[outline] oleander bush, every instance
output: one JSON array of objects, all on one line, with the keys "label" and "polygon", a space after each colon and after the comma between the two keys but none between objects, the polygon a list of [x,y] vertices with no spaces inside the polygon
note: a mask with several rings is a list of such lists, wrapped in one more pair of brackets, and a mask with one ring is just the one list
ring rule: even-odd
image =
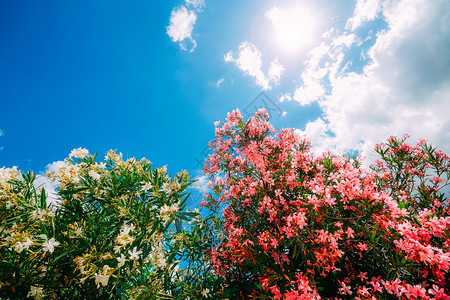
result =
[{"label": "oleander bush", "polygon": [[171,179],[165,167],[152,169],[152,164],[147,159],[137,160],[133,158],[123,161],[122,155],[109,150],[103,162],[97,162],[96,155],[90,155],[87,150],[79,148],[74,150],[56,171],[49,172],[47,176],[58,183],[58,200],[56,204],[48,205],[45,191],[34,184],[36,176],[32,173],[23,174],[15,169],[4,168],[0,170],[0,299],[16,299],[29,297],[57,299],[112,299],[123,298],[138,299],[199,298],[204,291],[203,282],[208,282],[209,265],[201,250],[210,242],[202,229],[209,221],[203,219],[199,212],[186,210],[187,188],[192,182],[187,172],[181,172]]},{"label": "oleander bush", "polygon": [[421,141],[415,146],[408,145],[405,140],[392,137],[385,143],[376,146],[380,158],[370,171],[362,169],[358,160],[327,153],[317,156],[310,152],[310,141],[295,134],[292,129],[275,130],[268,121],[268,115],[262,110],[245,122],[238,110],[229,114],[225,123],[216,122],[216,139],[211,142],[213,153],[208,157],[204,172],[211,177],[213,191],[202,204],[215,212],[223,207],[223,230],[224,240],[211,250],[211,263],[216,275],[223,279],[223,287],[219,292],[226,298],[278,299],[450,299],[450,230],[449,201],[444,194],[449,182],[450,161],[448,156]]}]

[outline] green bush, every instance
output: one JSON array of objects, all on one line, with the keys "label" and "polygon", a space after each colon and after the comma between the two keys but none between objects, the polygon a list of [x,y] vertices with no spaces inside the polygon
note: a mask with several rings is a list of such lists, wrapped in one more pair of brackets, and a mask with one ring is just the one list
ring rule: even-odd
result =
[{"label": "green bush", "polygon": [[207,288],[201,282],[208,282],[209,266],[202,249],[208,245],[207,231],[201,230],[209,220],[204,220],[198,211],[186,210],[187,189],[192,182],[187,172],[180,172],[174,178],[169,177],[165,167],[152,169],[152,164],[146,159],[137,160],[133,158],[124,161],[121,155],[109,150],[103,162],[96,162],[96,157],[81,148],[73,151],[60,167],[46,175],[58,183],[58,202],[48,206],[46,191],[33,184],[37,176],[31,172],[23,174],[15,169],[0,168],[0,293],[0,299],[11,299],[32,297],[36,299],[47,298],[75,299],[160,298],[199,298],[206,294]]}]

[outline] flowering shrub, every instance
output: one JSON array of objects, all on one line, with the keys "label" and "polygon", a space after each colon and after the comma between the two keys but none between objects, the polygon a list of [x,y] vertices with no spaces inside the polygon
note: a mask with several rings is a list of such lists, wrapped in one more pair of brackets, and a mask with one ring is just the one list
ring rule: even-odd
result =
[{"label": "flowering shrub", "polygon": [[427,144],[425,140],[419,140],[416,146],[408,145],[405,140],[410,136],[406,136],[401,139],[392,137],[385,143],[381,143],[376,145],[375,151],[379,154],[381,159],[376,161],[371,167],[378,175],[376,180],[381,189],[392,195],[400,205],[408,209],[412,215],[416,215],[424,210],[432,210],[441,217],[445,215],[446,209],[443,189],[449,185],[449,179],[450,160],[449,156]]},{"label": "flowering shrub", "polygon": [[219,297],[269,299],[319,299],[324,298],[347,299],[450,299],[450,251],[450,228],[449,203],[441,189],[449,183],[449,157],[420,141],[416,148],[394,138],[376,148],[381,158],[371,173],[358,167],[358,163],[330,153],[315,157],[310,151],[309,141],[298,136],[290,129],[275,131],[268,121],[268,116],[263,109],[245,122],[238,110],[230,114],[224,123],[216,122],[216,138],[210,145],[214,152],[207,159],[203,172],[211,177],[212,191],[201,204],[216,213],[223,207],[223,240],[216,244],[210,253],[212,266],[216,275],[222,279],[222,287],[218,292]]},{"label": "flowering shrub", "polygon": [[32,297],[36,299],[47,298],[75,299],[160,298],[199,298],[207,293],[203,283],[208,281],[209,267],[201,250],[208,242],[208,237],[201,233],[204,221],[198,211],[186,211],[185,205],[188,195],[185,190],[192,183],[187,172],[178,173],[173,179],[169,177],[165,167],[154,169],[147,159],[137,160],[133,158],[123,161],[122,155],[109,150],[103,162],[96,162],[96,156],[90,155],[86,149],[74,149],[57,171],[48,172],[47,176],[58,182],[59,201],[54,205],[47,205],[45,190],[34,186],[35,174],[22,174],[14,168],[1,168],[0,174],[0,299],[11,299]]}]

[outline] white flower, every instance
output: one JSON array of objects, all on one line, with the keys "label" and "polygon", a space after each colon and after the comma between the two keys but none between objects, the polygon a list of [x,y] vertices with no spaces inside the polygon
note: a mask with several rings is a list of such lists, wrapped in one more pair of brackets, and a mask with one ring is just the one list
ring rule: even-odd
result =
[{"label": "white flower", "polygon": [[177,212],[179,209],[179,207],[177,203],[175,203],[170,206],[169,206],[166,204],[165,204],[160,208],[160,212],[159,213],[160,217],[164,222],[165,224],[170,221],[171,218],[173,214]]},{"label": "white flower", "polygon": [[121,246],[119,245],[115,245],[113,248],[114,253],[116,253],[120,252],[121,248]]},{"label": "white flower", "polygon": [[89,154],[89,151],[87,149],[83,148],[79,147],[81,148],[73,149],[69,155],[69,157],[73,157],[82,159],[83,158],[87,156],[85,155]]},{"label": "white flower", "polygon": [[24,248],[28,249],[33,243],[33,242],[30,238],[26,238],[28,239],[23,243]]},{"label": "white flower", "polygon": [[172,217],[168,214],[165,214],[161,216],[162,221],[163,219],[164,225],[168,223],[166,222],[169,222],[171,218]]},{"label": "white flower", "polygon": [[50,171],[46,174],[51,178],[56,179],[61,183],[59,187],[60,189],[65,186],[69,183],[77,183],[80,181],[79,174],[81,169],[81,165],[73,165],[67,162],[58,165],[58,169],[55,171]]},{"label": "white flower", "polygon": [[35,299],[42,299],[44,295],[43,294],[43,289],[44,288],[40,287],[31,286],[31,289],[28,294],[27,297],[33,297]]},{"label": "white flower", "polygon": [[171,188],[169,184],[168,183],[164,183],[162,186],[161,190],[168,194],[172,193],[171,192]]},{"label": "white flower", "polygon": [[4,167],[0,168],[0,184],[7,184],[5,183],[15,178],[17,178],[17,176],[19,173],[18,169],[17,171],[17,166],[12,167],[14,168],[6,168]]},{"label": "white flower", "polygon": [[49,241],[42,243],[44,252],[48,252],[47,251],[51,253],[54,252],[54,247],[55,247],[61,244],[58,242],[53,238],[52,237]]},{"label": "white flower", "polygon": [[167,265],[162,248],[158,247],[157,246],[151,254],[150,252],[149,258],[151,263],[157,267],[158,269],[162,269],[166,267]]},{"label": "white flower", "polygon": [[51,210],[47,209],[46,214],[49,218],[54,218],[55,216],[55,212]]},{"label": "white flower", "polygon": [[33,220],[38,219],[42,221],[46,221],[45,220],[46,211],[39,208],[36,210],[34,210],[31,216],[32,221]]},{"label": "white flower", "polygon": [[142,188],[143,191],[145,192],[153,188],[153,185],[149,182],[147,182]]},{"label": "white flower", "polygon": [[165,268],[167,265],[167,263],[163,255],[161,255],[160,257],[159,255],[157,262],[157,266],[160,268]]},{"label": "white flower", "polygon": [[121,229],[120,235],[125,236],[125,235],[129,235],[130,231],[134,230],[135,227],[134,224],[132,224],[129,226],[126,224],[124,224]]},{"label": "white flower", "polygon": [[88,173],[90,177],[94,179],[95,180],[99,180],[101,178],[100,174],[99,174],[95,171],[94,170],[90,170]]},{"label": "white flower", "polygon": [[107,286],[108,284],[109,279],[110,275],[107,274],[107,273],[110,268],[107,264],[103,268],[103,269],[102,273],[99,274],[95,273],[95,283],[97,284],[97,288],[101,287],[100,286],[99,284],[102,284],[102,286]]},{"label": "white flower", "polygon": [[104,169],[106,168],[106,163],[102,162],[100,163],[96,163],[95,165],[97,168]]},{"label": "white flower", "polygon": [[118,267],[121,268],[125,263],[126,259],[124,255],[122,253],[120,257],[117,257],[117,259],[119,263],[118,262]]},{"label": "white flower", "polygon": [[24,250],[29,248],[33,243],[33,241],[28,238],[27,239],[25,242],[17,242],[14,248],[16,252],[20,253]]},{"label": "white flower", "polygon": [[21,253],[23,251],[24,247],[22,243],[22,242],[19,241],[19,243],[18,241],[14,247],[14,250],[19,253]]},{"label": "white flower", "polygon": [[210,290],[207,288],[205,289],[203,289],[201,293],[205,298],[209,298],[209,294]]},{"label": "white flower", "polygon": [[106,162],[107,161],[111,160],[117,163],[118,162],[122,160],[122,153],[116,154],[113,150],[109,150],[106,155],[105,158]]},{"label": "white flower", "polygon": [[126,163],[129,165],[135,164],[136,163],[136,159],[134,157],[132,158],[127,159]]},{"label": "white flower", "polygon": [[129,250],[128,252],[130,256],[130,259],[133,260],[139,259],[140,255],[141,253],[142,255],[142,251],[137,251],[137,247],[135,247],[134,246],[133,251],[131,251]]}]

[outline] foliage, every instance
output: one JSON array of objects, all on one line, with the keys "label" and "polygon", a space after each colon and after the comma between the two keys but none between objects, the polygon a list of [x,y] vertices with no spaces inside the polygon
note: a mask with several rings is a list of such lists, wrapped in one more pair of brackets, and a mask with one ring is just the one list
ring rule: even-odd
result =
[{"label": "foliage", "polygon": [[237,110],[229,114],[225,122],[216,122],[216,139],[209,144],[214,153],[207,158],[203,172],[210,176],[210,189],[201,205],[206,207],[208,214],[187,210],[188,188],[193,181],[185,170],[170,178],[165,167],[153,169],[149,160],[123,159],[122,155],[110,150],[101,163],[85,149],[76,149],[47,176],[56,182],[58,201],[49,201],[46,191],[36,185],[36,175],[31,172],[23,174],[15,168],[0,168],[0,299],[34,298],[39,299],[241,299],[250,298],[259,299],[450,299],[450,203],[446,196],[450,181],[450,157],[421,140],[415,147],[406,143],[407,136],[401,139],[393,137],[375,147],[380,158],[369,171],[361,168],[361,161],[328,153],[317,156],[310,151],[310,142],[290,129],[275,131],[263,109],[246,121]]},{"label": "foliage", "polygon": [[203,291],[198,273],[207,281],[209,265],[201,249],[207,244],[207,237],[200,232],[204,222],[198,210],[188,212],[185,208],[188,197],[186,190],[192,182],[187,172],[180,172],[173,178],[169,177],[165,167],[154,169],[147,159],[137,160],[133,158],[124,161],[121,155],[109,150],[104,162],[96,163],[96,156],[88,154],[87,150],[79,148],[74,150],[58,169],[46,175],[58,182],[59,201],[51,206],[47,204],[45,190],[33,185],[36,177],[33,173],[23,174],[14,169],[0,169],[0,298],[13,299],[31,296],[37,299],[46,298],[79,299],[103,299],[132,298],[141,299],[200,298]]}]

